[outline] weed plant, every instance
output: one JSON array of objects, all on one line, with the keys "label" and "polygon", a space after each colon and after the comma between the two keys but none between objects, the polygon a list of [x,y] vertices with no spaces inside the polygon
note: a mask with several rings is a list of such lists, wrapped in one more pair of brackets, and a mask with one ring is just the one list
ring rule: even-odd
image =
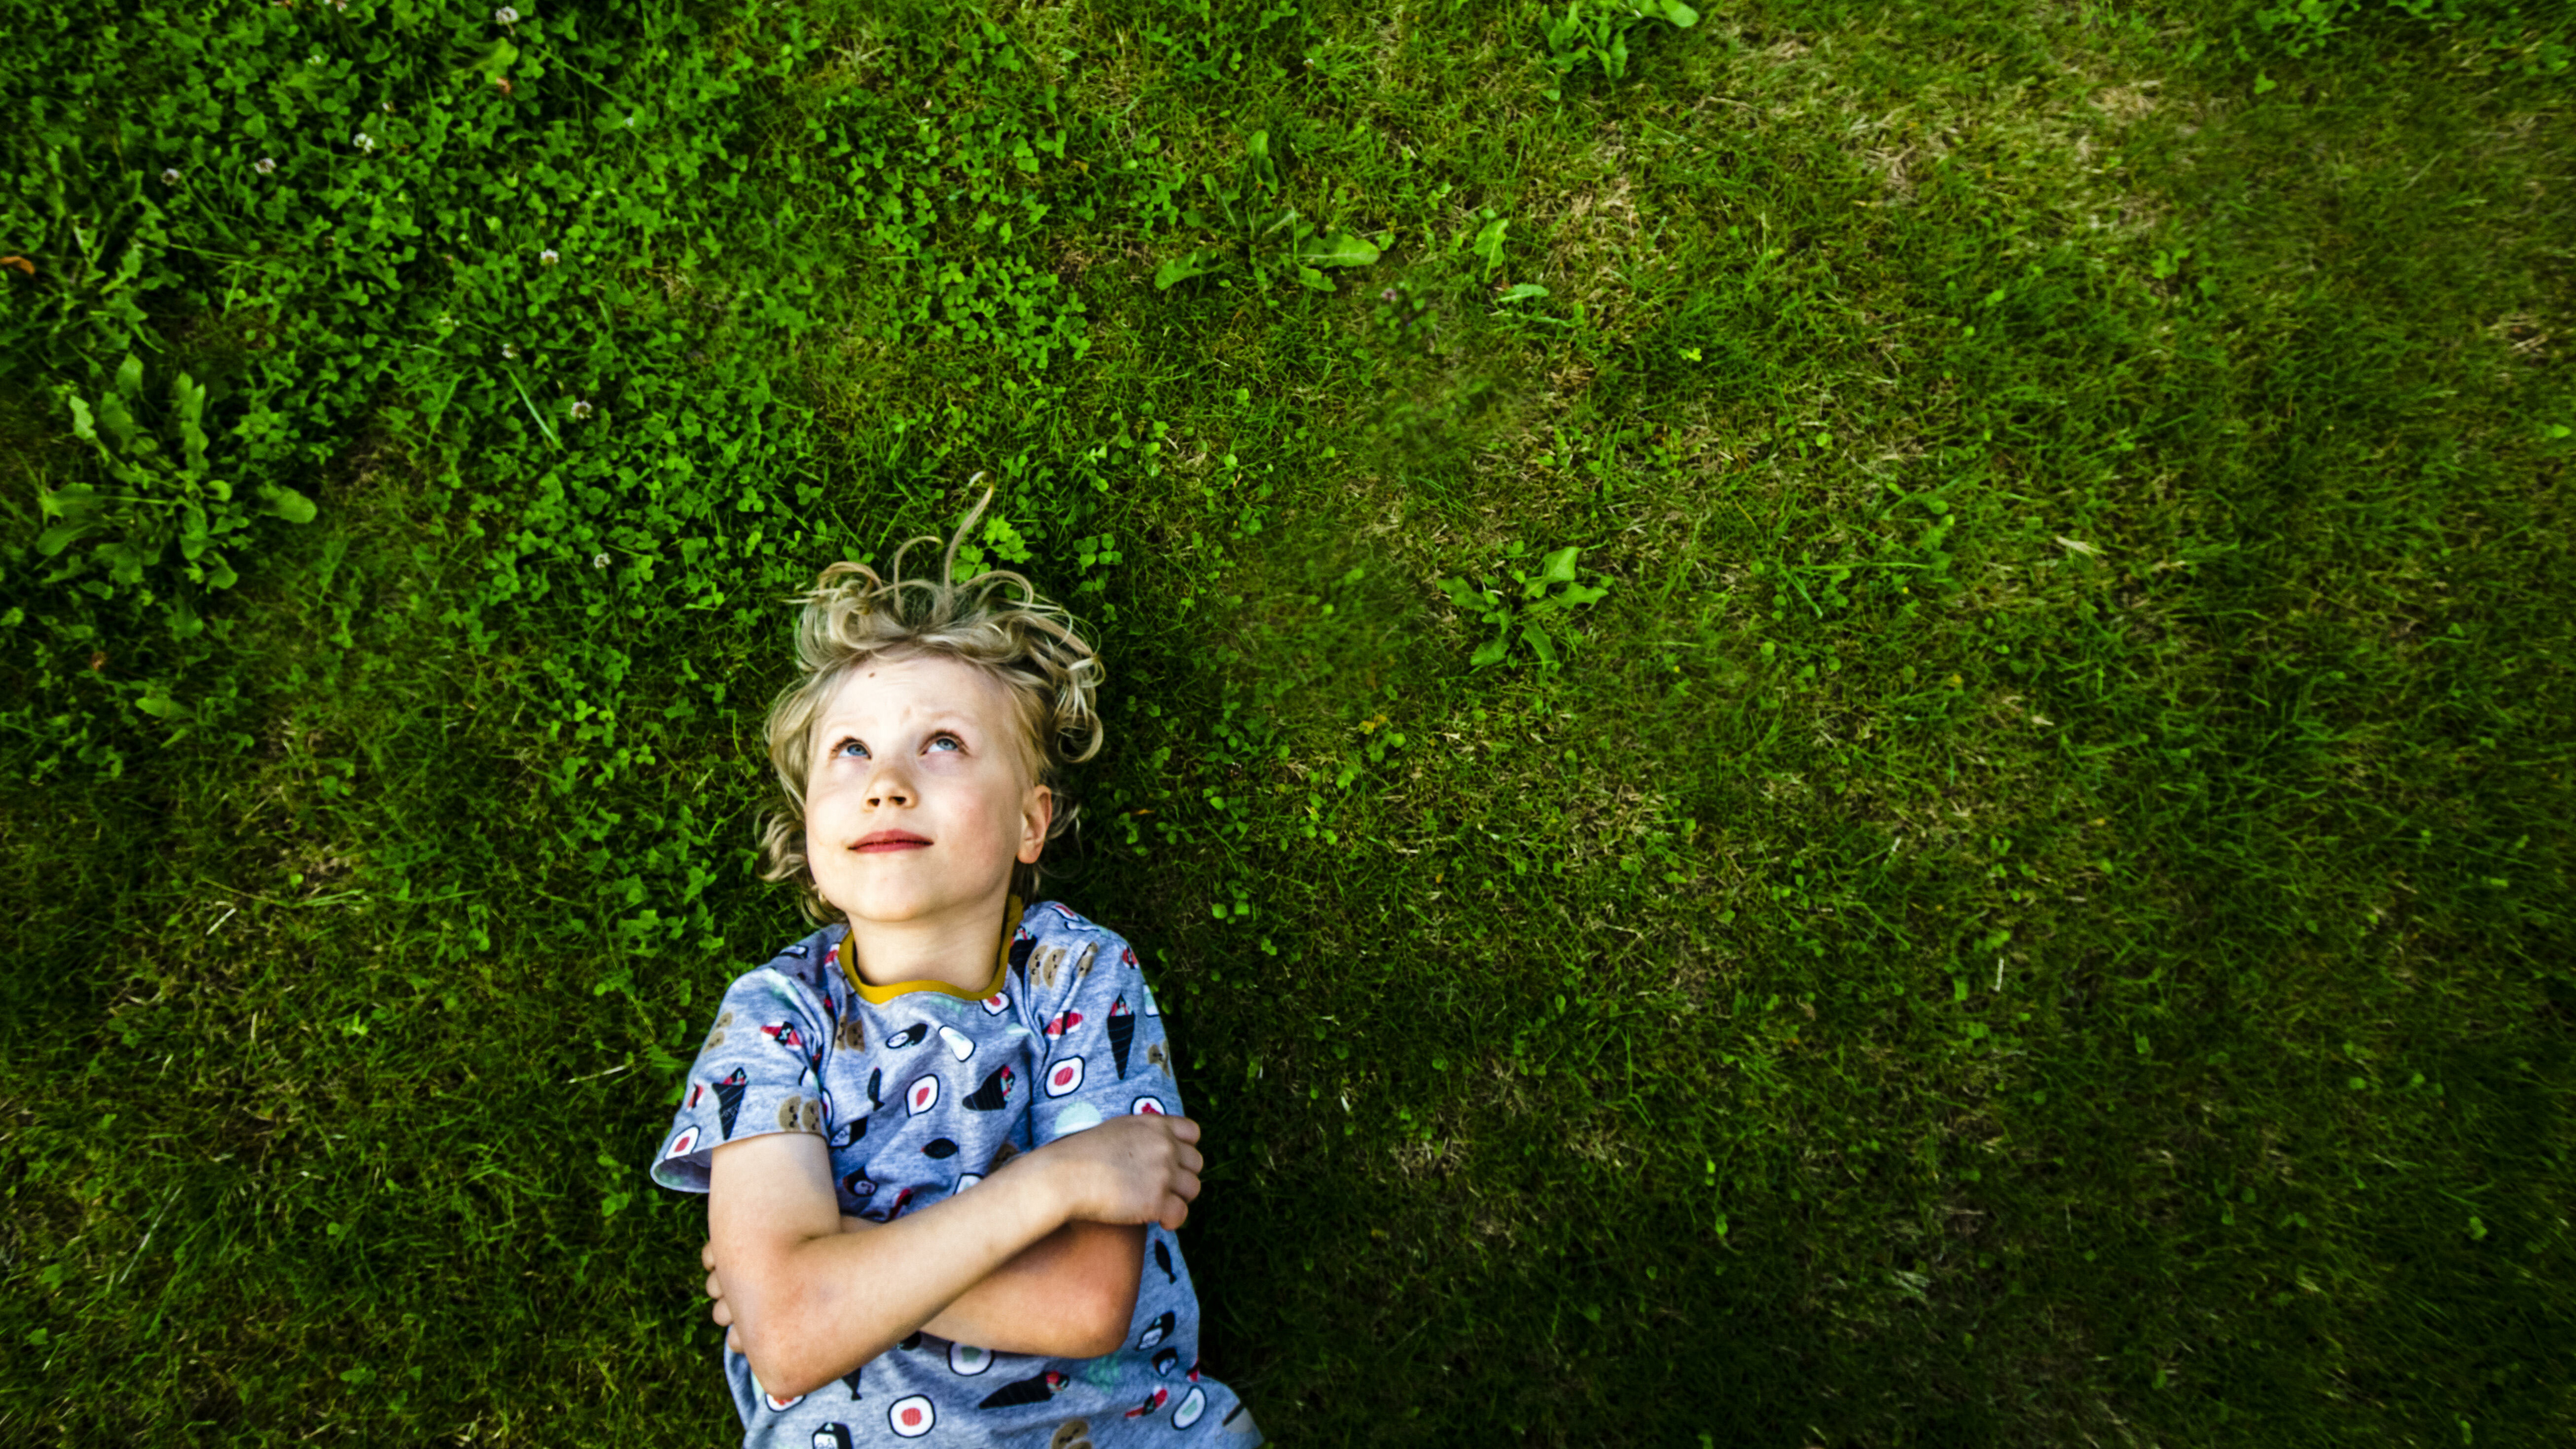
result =
[{"label": "weed plant", "polygon": [[2171,0],[2157,7],[1272,0],[451,5],[412,0],[66,4],[20,12],[0,53],[10,127],[0,197],[0,870],[4,870],[0,1439],[19,1444],[707,1444],[735,1433],[696,1265],[703,1209],[642,1175],[723,983],[806,928],[754,871],[763,709],[792,669],[785,599],[829,563],[952,526],[980,472],[1002,491],[962,564],[1021,568],[1097,632],[1113,730],[1047,891],[1129,935],[1153,974],[1213,1165],[1188,1233],[1211,1365],[1286,1445],[2562,1445],[2576,1429],[2576,938],[2570,906],[2571,385],[2569,11],[2512,0]]}]

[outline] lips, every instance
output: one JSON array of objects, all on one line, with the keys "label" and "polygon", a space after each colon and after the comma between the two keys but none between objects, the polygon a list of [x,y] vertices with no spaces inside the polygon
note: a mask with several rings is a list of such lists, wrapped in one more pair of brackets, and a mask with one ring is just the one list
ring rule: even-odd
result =
[{"label": "lips", "polygon": [[863,837],[854,848],[861,853],[878,853],[925,848],[932,842],[907,832],[895,831],[879,831]]}]

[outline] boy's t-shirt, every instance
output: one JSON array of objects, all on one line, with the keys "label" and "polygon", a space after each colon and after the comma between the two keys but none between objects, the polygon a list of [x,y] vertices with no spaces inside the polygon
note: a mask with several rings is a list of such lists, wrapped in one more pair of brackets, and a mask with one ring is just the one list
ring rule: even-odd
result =
[{"label": "boy's t-shirt", "polygon": [[[1126,1112],[1184,1113],[1157,1007],[1127,941],[1055,901],[1026,906],[1011,897],[989,989],[980,999],[933,981],[869,987],[843,961],[844,924],[825,927],[729,985],[651,1172],[660,1185],[705,1193],[714,1147],[774,1131],[824,1136],[841,1213],[885,1222],[971,1188],[1009,1158]],[[1173,1234],[1150,1223],[1135,1313],[1120,1351],[1088,1361],[999,1353],[918,1332],[831,1386],[788,1400],[767,1395],[742,1355],[725,1350],[724,1366],[745,1431],[744,1445],[831,1449],[912,1443],[1025,1444],[1053,1449],[1208,1441],[1234,1449],[1260,1444],[1263,1436],[1233,1392],[1203,1371],[1197,1357],[1199,1314],[1193,1285]]]}]

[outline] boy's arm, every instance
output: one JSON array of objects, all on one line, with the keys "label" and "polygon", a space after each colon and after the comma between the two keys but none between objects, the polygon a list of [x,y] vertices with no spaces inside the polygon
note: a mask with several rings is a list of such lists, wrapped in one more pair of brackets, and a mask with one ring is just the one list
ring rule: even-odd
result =
[{"label": "boy's arm", "polygon": [[[1034,1243],[971,1288],[923,1325],[924,1331],[941,1338],[998,1352],[1070,1358],[1093,1358],[1120,1348],[1139,1288],[1147,1235],[1145,1225],[1115,1225],[1074,1219]],[[869,1231],[885,1226],[862,1218],[842,1216],[843,1232]],[[1126,1306],[1104,1330],[1097,1307],[1105,1302]]]},{"label": "boy's arm", "polygon": [[[710,1163],[709,1226],[712,1251],[732,1274],[723,1285],[739,1345],[768,1393],[782,1397],[805,1393],[861,1367],[913,1332],[1030,1247],[1077,1217],[1102,1222],[1158,1220],[1176,1230],[1199,1191],[1199,1128],[1186,1118],[1129,1118],[1112,1121],[1015,1158],[976,1187],[866,1232],[842,1233],[827,1151],[818,1135],[781,1132],[740,1139],[713,1149]],[[1124,1304],[1096,1300],[1079,1313],[1097,1324],[1117,1314],[1121,1334],[1134,1303],[1132,1279]]]}]

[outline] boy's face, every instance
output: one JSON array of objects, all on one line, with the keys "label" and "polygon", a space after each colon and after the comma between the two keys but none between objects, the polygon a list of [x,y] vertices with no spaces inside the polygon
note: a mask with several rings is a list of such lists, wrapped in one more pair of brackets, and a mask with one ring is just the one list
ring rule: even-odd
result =
[{"label": "boy's face", "polygon": [[[1009,689],[981,668],[947,657],[917,656],[862,664],[844,677],[818,713],[806,800],[807,855],[823,898],[858,920],[893,923],[982,908],[1006,889],[1012,861],[1035,862],[1041,853],[1052,808],[1051,790],[1029,782]],[[878,843],[889,832],[918,843]]]}]

